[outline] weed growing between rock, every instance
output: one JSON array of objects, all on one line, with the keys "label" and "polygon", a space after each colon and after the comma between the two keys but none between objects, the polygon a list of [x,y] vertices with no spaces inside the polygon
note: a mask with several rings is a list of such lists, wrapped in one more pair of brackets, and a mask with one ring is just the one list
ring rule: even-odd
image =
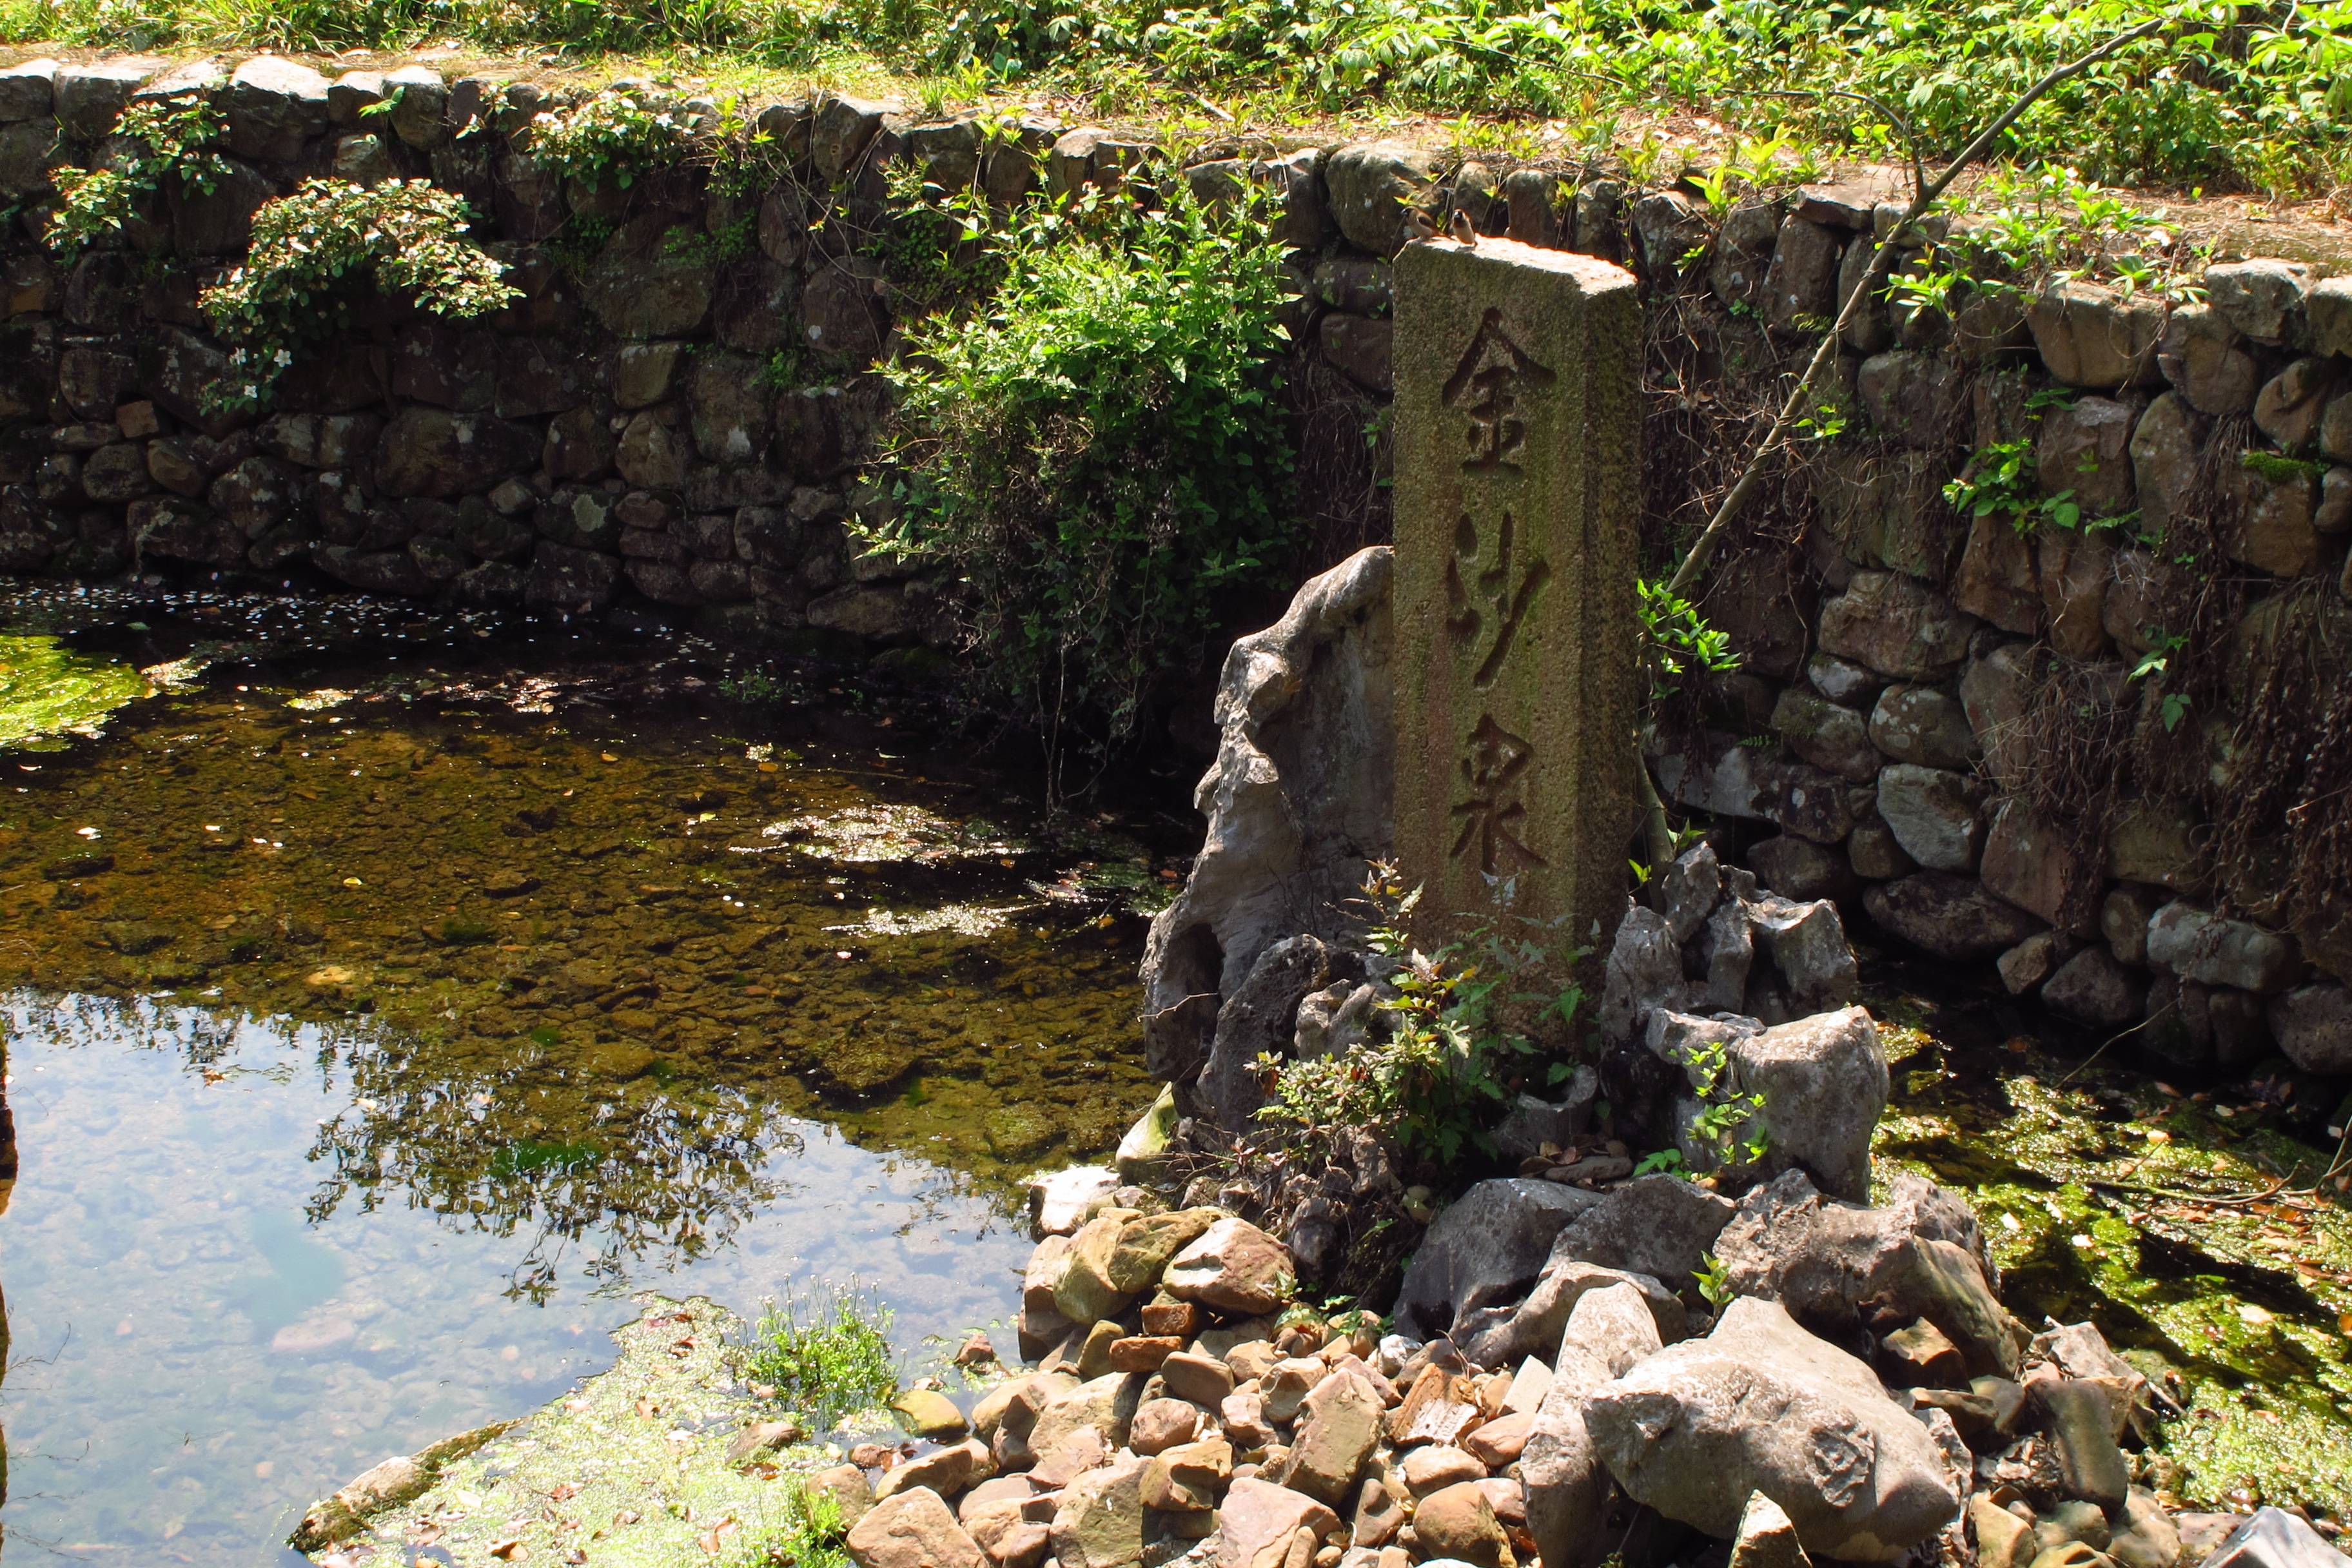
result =
[{"label": "weed growing between rock", "polygon": [[[742,1373],[748,1383],[773,1390],[772,1397],[821,1429],[831,1428],[851,1415],[886,1404],[898,1389],[897,1365],[887,1336],[893,1314],[863,1292],[843,1287],[829,1300],[803,1301],[791,1295],[763,1303],[763,1312],[743,1348]],[[808,1527],[810,1521],[801,1517],[793,1528]]]},{"label": "weed growing between rock", "polygon": [[850,1561],[845,1546],[846,1528],[837,1501],[832,1495],[795,1485],[782,1522],[765,1525],[731,1545],[722,1561],[723,1568],[848,1568]]}]

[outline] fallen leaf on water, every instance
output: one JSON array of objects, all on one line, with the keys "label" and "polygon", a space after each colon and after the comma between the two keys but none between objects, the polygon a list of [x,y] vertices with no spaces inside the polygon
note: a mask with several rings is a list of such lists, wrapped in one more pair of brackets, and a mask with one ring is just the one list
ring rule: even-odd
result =
[{"label": "fallen leaf on water", "polygon": [[614,1515],[613,1522],[616,1525],[623,1526],[634,1525],[639,1521],[642,1516],[635,1510],[625,1509]]},{"label": "fallen leaf on water", "polygon": [[659,1408],[658,1405],[649,1398],[640,1397],[635,1404],[635,1412],[641,1418],[651,1419],[657,1415]]},{"label": "fallen leaf on water", "polygon": [[493,1544],[489,1549],[489,1555],[501,1561],[519,1562],[527,1561],[527,1551],[519,1538],[509,1538]]},{"label": "fallen leaf on water", "polygon": [[564,1501],[578,1494],[581,1489],[575,1483],[564,1482],[553,1489],[549,1495],[552,1501]]}]

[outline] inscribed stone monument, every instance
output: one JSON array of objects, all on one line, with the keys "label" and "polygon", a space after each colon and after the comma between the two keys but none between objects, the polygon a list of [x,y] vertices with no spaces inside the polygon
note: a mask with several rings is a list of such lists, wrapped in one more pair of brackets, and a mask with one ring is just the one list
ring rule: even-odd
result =
[{"label": "inscribed stone monument", "polygon": [[1554,947],[1597,944],[1623,910],[1629,842],[1637,822],[1633,773],[1638,712],[1636,602],[1640,312],[1633,276],[1592,258],[1484,237],[1470,247],[1439,239],[1408,246],[1396,261],[1395,416],[1396,844],[1407,884],[1423,888],[1416,934],[1438,940],[1507,914],[1560,925]]}]

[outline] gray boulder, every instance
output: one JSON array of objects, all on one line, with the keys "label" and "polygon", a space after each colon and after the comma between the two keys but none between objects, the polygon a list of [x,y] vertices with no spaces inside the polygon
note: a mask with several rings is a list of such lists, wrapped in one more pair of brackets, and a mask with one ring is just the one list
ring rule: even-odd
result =
[{"label": "gray boulder", "polygon": [[1559,1101],[1548,1101],[1528,1094],[1517,1095],[1510,1110],[1493,1133],[1498,1155],[1507,1160],[1518,1161],[1536,1156],[1548,1147],[1563,1151],[1575,1142],[1588,1127],[1599,1092],[1599,1075],[1589,1066],[1579,1066],[1571,1079],[1566,1095]]},{"label": "gray boulder", "polygon": [[1607,1193],[1559,1231],[1545,1268],[1570,1262],[1585,1262],[1654,1278],[1670,1289],[1680,1289],[1691,1280],[1736,1211],[1730,1201],[1675,1176],[1660,1173],[1638,1177]]},{"label": "gray boulder", "polygon": [[1557,1237],[1576,1216],[1607,1201],[1590,1192],[1538,1179],[1494,1179],[1475,1184],[1433,1221],[1404,1278],[1394,1311],[1395,1319],[1426,1336],[1440,1334],[1480,1310],[1519,1300],[1544,1270]]},{"label": "gray boulder", "polygon": [[1888,1203],[1880,1208],[1824,1197],[1802,1171],[1790,1171],[1748,1193],[1716,1240],[1715,1253],[1727,1287],[1738,1295],[1778,1301],[1801,1321],[1832,1334],[1851,1331],[1867,1301],[1882,1298],[1907,1315],[1927,1317],[1962,1351],[1971,1373],[2014,1376],[2023,1334],[1998,1302],[1981,1233],[1965,1200],[1908,1173],[1894,1177]]},{"label": "gray boulder", "polygon": [[1552,1382],[1539,1405],[1519,1460],[1528,1526],[1547,1568],[1594,1568],[1617,1543],[1607,1527],[1612,1485],[1587,1423],[1587,1411],[1611,1382],[1611,1369],[1580,1347],[1566,1343],[1560,1347]]},{"label": "gray boulder", "polygon": [[[1765,1153],[1756,1168],[1768,1174],[1801,1167],[1823,1192],[1857,1202],[1867,1200],[1871,1183],[1870,1140],[1889,1092],[1889,1072],[1874,1025],[1864,1008],[1851,1007],[1727,1038],[1724,1046],[1728,1082],[1717,1081],[1716,1091],[1762,1096],[1763,1105],[1737,1140],[1761,1133]],[[1686,1068],[1696,1089],[1701,1069]]]},{"label": "gray boulder", "polygon": [[1208,1061],[1221,1008],[1274,942],[1302,932],[1330,939],[1341,934],[1341,905],[1360,890],[1370,860],[1391,851],[1393,740],[1391,719],[1390,549],[1364,551],[1303,585],[1276,626],[1236,641],[1226,658],[1216,699],[1219,753],[1195,793],[1195,805],[1208,818],[1205,841],[1181,895],[1153,921],[1142,965],[1147,1064],[1153,1074],[1182,1085]]},{"label": "gray boulder", "polygon": [[1927,868],[1892,882],[1873,886],[1864,892],[1864,906],[1874,924],[1903,941],[1937,956],[1952,959],[1989,959],[2043,928],[2042,921],[1991,893],[1976,879]]},{"label": "gray boulder", "polygon": [[1462,1315],[1450,1332],[1455,1343],[1475,1364],[1489,1367],[1511,1367],[1529,1356],[1549,1360],[1561,1345],[1573,1309],[1587,1294],[1623,1283],[1637,1290],[1652,1313],[1661,1343],[1673,1343],[1687,1336],[1687,1314],[1682,1300],[1651,1276],[1555,1255],[1547,1258],[1533,1289],[1518,1303],[1478,1310]]},{"label": "gray boulder", "polygon": [[1859,987],[1858,967],[1834,904],[1826,900],[1798,901],[1769,894],[1743,903],[1750,922],[1780,977],[1786,999],[1793,1008],[1811,1012],[1841,1007],[1852,1001]]},{"label": "gray boulder", "polygon": [[1691,988],[1684,982],[1681,951],[1667,919],[1651,909],[1636,906],[1630,910],[1617,930],[1604,968],[1603,992],[1597,1020],[1604,1039],[1620,1042],[1631,1039],[1645,1029],[1652,1011],[1658,1007],[1679,1008],[1692,1005]]},{"label": "gray boulder", "polygon": [[1333,149],[1324,160],[1323,174],[1330,214],[1346,237],[1358,247],[1379,256],[1392,256],[1407,240],[1405,215],[1408,206],[1427,206],[1437,197],[1434,183],[1440,162],[1434,152],[1402,142],[1384,142],[1345,145]]},{"label": "gray boulder", "polygon": [[2282,1052],[2297,1066],[2307,1071],[2334,1075],[2352,1074],[2352,993],[2342,984],[2323,983],[2303,985],[2284,993],[2271,1003],[2268,1010],[2269,1023]]},{"label": "gray boulder", "polygon": [[1289,1056],[1297,1037],[1302,1002],[1337,981],[1360,978],[1355,955],[1328,946],[1316,936],[1301,933],[1265,948],[1243,983],[1220,1008],[1209,1054],[1197,1080],[1176,1086],[1179,1114],[1198,1115],[1230,1131],[1246,1131],[1266,1096],[1256,1063],[1262,1055]]},{"label": "gray boulder", "polygon": [[2344,1568],[2345,1559],[2308,1522],[2276,1507],[2263,1507],[2231,1531],[2202,1563],[2202,1568]]},{"label": "gray boulder", "polygon": [[1722,1539],[1736,1535],[1746,1498],[1761,1490],[1788,1512],[1807,1552],[1850,1561],[1892,1563],[1948,1523],[1961,1506],[1927,1428],[1891,1400],[1867,1365],[1801,1329],[1779,1304],[1743,1298],[1731,1303],[1708,1338],[1668,1348],[1644,1360],[1591,1398],[1583,1414],[1595,1450],[1626,1493],[1667,1516]]},{"label": "gray boulder", "polygon": [[2147,952],[2150,964],[2208,985],[2227,985],[2263,994],[2283,990],[2297,978],[2302,965],[2294,939],[2273,933],[2245,921],[2226,919],[2177,900],[2159,909],[2148,923]]}]

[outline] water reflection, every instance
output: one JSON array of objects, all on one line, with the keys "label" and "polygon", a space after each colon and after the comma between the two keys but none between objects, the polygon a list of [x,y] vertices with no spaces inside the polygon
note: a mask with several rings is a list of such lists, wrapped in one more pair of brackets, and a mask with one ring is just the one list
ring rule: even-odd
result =
[{"label": "water reflection", "polygon": [[609,1358],[605,1331],[631,1313],[627,1288],[706,1292],[738,1306],[823,1278],[869,1280],[899,1316],[894,1340],[919,1358],[1010,1311],[1024,1235],[969,1177],[925,1162],[857,1148],[821,1123],[759,1110],[756,1139],[683,1173],[672,1229],[639,1215],[615,1234],[646,1240],[632,1252],[587,1225],[577,1240],[605,1260],[603,1272],[553,1266],[529,1293],[515,1289],[516,1258],[534,1248],[551,1267],[593,1206],[583,1169],[552,1184],[499,1174],[488,1154],[472,1179],[411,1194],[395,1175],[324,1203],[319,1130],[338,1125],[386,1042],[376,1026],[320,1026],[149,1002],[16,993],[0,1001],[26,1162],[0,1234],[17,1350],[4,1396],[16,1482],[0,1520],[7,1542],[109,1564],[268,1563],[299,1507],[383,1457],[542,1403]]}]

